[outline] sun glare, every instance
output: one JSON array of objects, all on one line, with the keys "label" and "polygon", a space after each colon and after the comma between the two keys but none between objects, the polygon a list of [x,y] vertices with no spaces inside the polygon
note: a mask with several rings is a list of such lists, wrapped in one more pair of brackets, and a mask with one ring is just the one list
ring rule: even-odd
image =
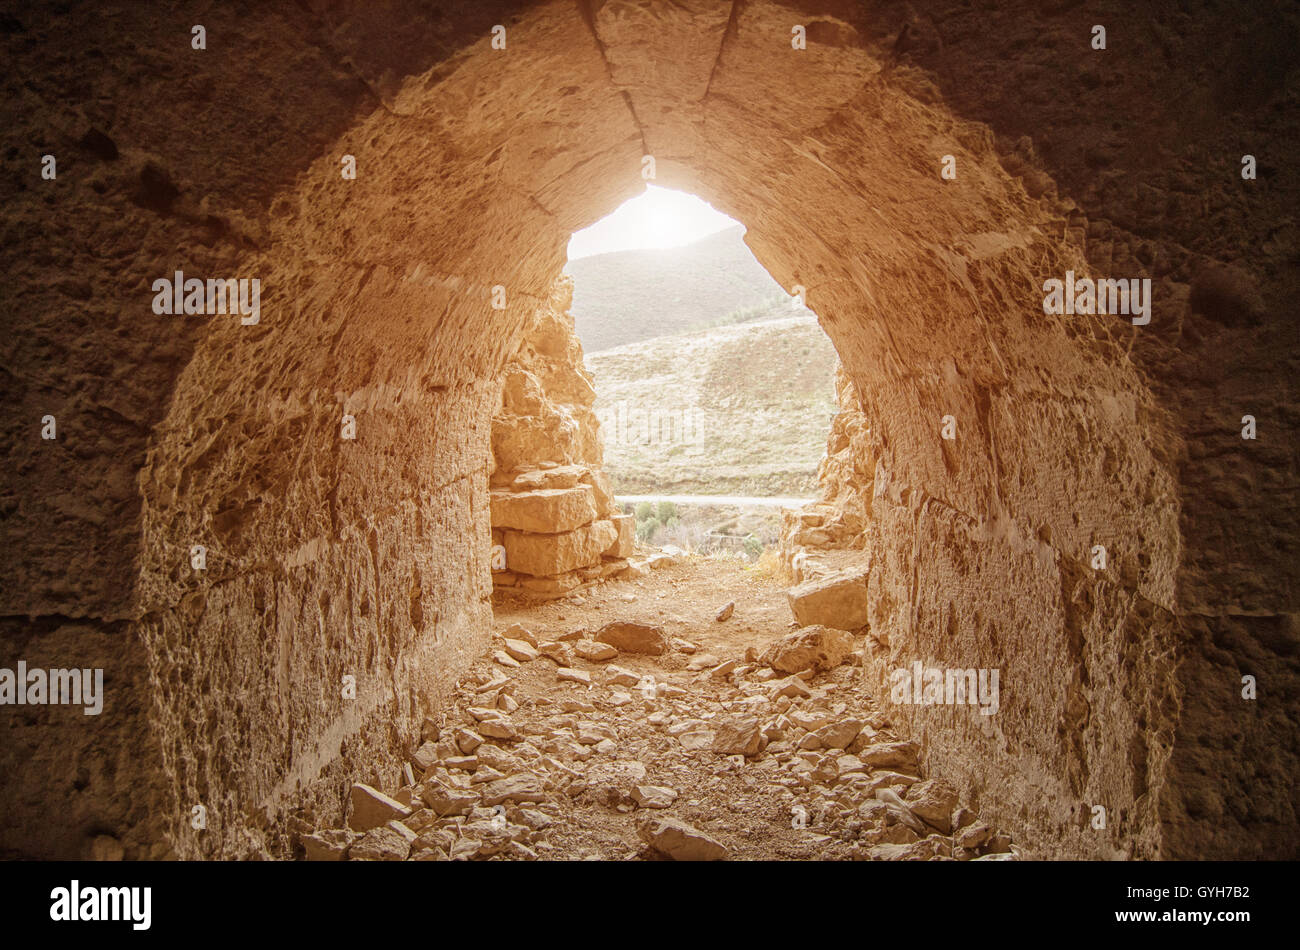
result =
[{"label": "sun glare", "polygon": [[735,220],[716,210],[695,195],[650,185],[644,193],[626,202],[608,216],[589,227],[573,234],[568,247],[568,256],[570,260],[613,251],[681,246],[738,224]]}]

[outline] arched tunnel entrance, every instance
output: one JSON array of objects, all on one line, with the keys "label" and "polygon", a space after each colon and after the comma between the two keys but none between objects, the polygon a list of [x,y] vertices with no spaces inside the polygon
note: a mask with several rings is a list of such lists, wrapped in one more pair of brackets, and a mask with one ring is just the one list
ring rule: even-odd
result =
[{"label": "arched tunnel entrance", "polygon": [[[452,703],[454,686],[492,636],[490,428],[509,363],[563,268],[567,238],[653,182],[699,195],[746,226],[746,243],[790,294],[802,293],[837,349],[863,421],[840,445],[870,512],[864,550],[871,648],[852,687],[884,701],[895,669],[999,670],[1002,702],[995,717],[971,707],[903,703],[890,711],[900,737],[916,741],[922,763],[1036,857],[1259,857],[1294,853],[1296,740],[1282,706],[1242,706],[1242,674],[1295,690],[1292,566],[1249,555],[1286,536],[1290,515],[1255,532],[1264,504],[1249,492],[1203,494],[1227,470],[1282,463],[1287,452],[1241,440],[1235,420],[1251,407],[1233,385],[1229,396],[1194,368],[1222,345],[1244,299],[1260,321],[1283,298],[1240,290],[1261,274],[1239,267],[1230,278],[1202,276],[1215,251],[1171,230],[1140,240],[1119,221],[1097,221],[1061,189],[1030,146],[954,90],[991,54],[976,43],[949,52],[971,66],[942,66],[924,23],[891,6],[877,20],[850,4],[569,2],[486,6],[455,29],[407,11],[436,53],[358,42],[324,102],[347,102],[346,118],[291,137],[303,151],[269,153],[293,174],[214,173],[220,148],[204,159],[123,120],[121,156],[100,176],[132,187],[115,213],[148,237],[115,282],[96,270],[95,287],[142,306],[140,287],[182,268],[186,275],[260,279],[261,317],[255,324],[217,315],[183,329],[166,358],[149,349],[185,318],[116,317],[105,347],[155,387],[126,384],[108,418],[133,420],[117,454],[75,419],[87,399],[47,382],[78,456],[26,465],[22,491],[38,478],[121,495],[121,511],[86,543],[75,519],[16,515],[23,565],[5,563],[6,615],[41,618],[22,635],[30,666],[71,642],[109,672],[106,710],[88,729],[82,721],[26,719],[5,755],[4,849],[34,856],[80,856],[120,847],[128,857],[292,854],[293,834],[340,818],[358,776],[386,776],[392,785],[420,741],[424,721]],[[1048,281],[1151,279],[1143,314],[1052,310]],[[1285,379],[1285,332],[1261,329],[1242,352],[1262,379]],[[324,45],[375,35],[359,15],[317,14]],[[307,124],[319,105],[254,100],[258,113]],[[303,69],[315,40],[267,29]],[[65,801],[67,821],[33,836],[49,800]],[[80,750],[77,762],[49,762],[38,750],[66,740]],[[1234,221],[1249,218],[1248,203],[1225,198]]]},{"label": "arched tunnel entrance", "polygon": [[[553,285],[546,305],[537,309],[504,371],[501,404],[493,418],[490,475],[493,586],[496,592],[532,599],[562,596],[626,569],[636,542],[669,544],[703,554],[724,549],[755,558],[781,537],[782,509],[815,500],[831,420],[836,411],[836,351],[812,312],[775,282],[744,244],[744,227],[692,196],[651,186],[595,225],[573,236],[566,274]],[[863,529],[860,514],[842,527],[845,534]],[[838,509],[830,520],[844,521],[848,513]]]}]

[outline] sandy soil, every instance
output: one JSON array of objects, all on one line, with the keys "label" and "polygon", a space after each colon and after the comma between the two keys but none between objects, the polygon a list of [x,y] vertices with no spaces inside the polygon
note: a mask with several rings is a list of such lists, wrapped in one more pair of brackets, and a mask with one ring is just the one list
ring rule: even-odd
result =
[{"label": "sandy soil", "polygon": [[[822,724],[850,724],[866,756],[896,739],[880,709],[858,684],[859,652],[827,672],[800,674],[801,696],[780,696],[784,677],[756,660],[766,646],[794,630],[782,580],[741,560],[690,556],[638,578],[613,581],[546,605],[500,604],[494,643],[463,679],[446,715],[429,727],[429,748],[442,746],[418,783],[396,791],[397,799],[417,812],[405,820],[418,835],[409,856],[424,859],[660,860],[663,854],[643,841],[637,826],[654,818],[672,818],[726,849],[727,858],[749,860],[978,857],[989,847],[958,848],[955,840],[906,816],[920,836],[886,814],[875,789],[907,797],[922,784],[915,763],[866,768],[850,751],[807,741]],[[622,652],[596,663],[570,652],[611,620],[658,625],[672,638],[672,649],[658,656]],[[754,755],[723,754],[710,746],[715,729],[736,721],[782,726]],[[497,805],[490,790],[517,779],[530,783],[528,793]],[[853,552],[828,552],[820,561],[828,570],[851,558]],[[462,800],[451,812],[435,815],[420,804],[447,812],[437,800],[449,794]],[[507,736],[484,737],[492,720],[509,722]],[[519,638],[538,641],[544,654],[529,658]],[[962,820],[986,838],[993,833],[968,813]],[[651,785],[672,802],[648,803],[644,794]],[[1009,858],[1009,838],[994,845]],[[590,683],[567,680],[576,671]],[[398,841],[396,860],[408,846]]]},{"label": "sandy soil", "polygon": [[[539,853],[547,857],[612,859],[653,856],[638,839],[631,808],[608,792],[618,786],[617,761],[638,760],[647,770],[642,784],[672,787],[681,796],[665,813],[689,823],[727,845],[734,859],[847,858],[848,843],[819,833],[810,817],[808,830],[792,828],[798,797],[778,781],[783,775],[773,757],[742,765],[710,751],[685,751],[674,737],[646,722],[653,706],[662,710],[666,704],[637,700],[620,708],[608,704],[608,689],[556,682],[554,665],[544,658],[511,672],[521,685],[517,697],[538,711],[570,701],[591,703],[598,717],[616,730],[618,749],[603,761],[601,755],[573,766],[587,773],[588,790],[570,799]],[[760,650],[794,628],[783,586],[774,578],[733,560],[694,558],[682,565],[662,569],[641,580],[611,582],[564,601],[538,607],[501,607],[496,614],[499,629],[520,622],[541,639],[552,639],[582,629],[593,631],[616,619],[659,624],[671,635],[699,647],[693,654],[675,651],[663,658],[622,654],[613,664],[685,688],[687,696],[670,704],[676,718],[706,718],[725,713],[735,706],[730,684],[687,669],[692,660],[704,654],[743,661],[747,649]],[[856,668],[845,665],[813,683],[842,714],[872,715],[876,712],[846,690]],[[729,621],[716,621],[717,611],[732,601],[737,605]],[[597,678],[601,665],[576,661]]]}]

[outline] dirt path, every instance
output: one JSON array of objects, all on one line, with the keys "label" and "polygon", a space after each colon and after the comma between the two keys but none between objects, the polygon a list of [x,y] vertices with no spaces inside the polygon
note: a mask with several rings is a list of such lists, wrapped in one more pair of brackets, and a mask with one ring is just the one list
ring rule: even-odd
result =
[{"label": "dirt path", "polygon": [[686,494],[670,495],[618,495],[615,500],[619,503],[630,503],[635,504],[645,501],[656,503],[663,501],[682,506],[740,507],[744,508],[767,507],[799,509],[815,499],[805,497],[766,497]]},{"label": "dirt path", "polygon": [[[436,723],[426,723],[426,743],[415,753],[411,783],[388,797],[358,785],[353,790],[353,825],[367,834],[338,830],[311,836],[309,856],[359,859],[642,859],[726,857],[733,859],[902,859],[1009,857],[1010,842],[964,810],[943,783],[920,780],[914,745],[897,741],[881,711],[858,685],[861,636],[831,670],[788,677],[757,660],[768,646],[793,631],[784,585],[737,560],[690,558],[637,579],[614,581],[544,606],[499,606],[493,646],[462,681],[451,709]],[[627,652],[593,642],[597,630],[613,620],[660,627],[672,645],[662,656]],[[720,609],[735,602],[729,618],[717,620]]]}]

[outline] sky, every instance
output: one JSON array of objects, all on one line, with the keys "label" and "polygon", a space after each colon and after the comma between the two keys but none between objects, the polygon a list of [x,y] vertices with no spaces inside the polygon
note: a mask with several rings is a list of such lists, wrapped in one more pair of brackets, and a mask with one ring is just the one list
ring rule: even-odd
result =
[{"label": "sky", "polygon": [[570,260],[608,252],[633,249],[674,247],[686,244],[738,224],[735,220],[717,211],[697,196],[648,184],[644,193],[627,201],[612,213],[591,226],[572,235],[568,249],[568,256]]}]

